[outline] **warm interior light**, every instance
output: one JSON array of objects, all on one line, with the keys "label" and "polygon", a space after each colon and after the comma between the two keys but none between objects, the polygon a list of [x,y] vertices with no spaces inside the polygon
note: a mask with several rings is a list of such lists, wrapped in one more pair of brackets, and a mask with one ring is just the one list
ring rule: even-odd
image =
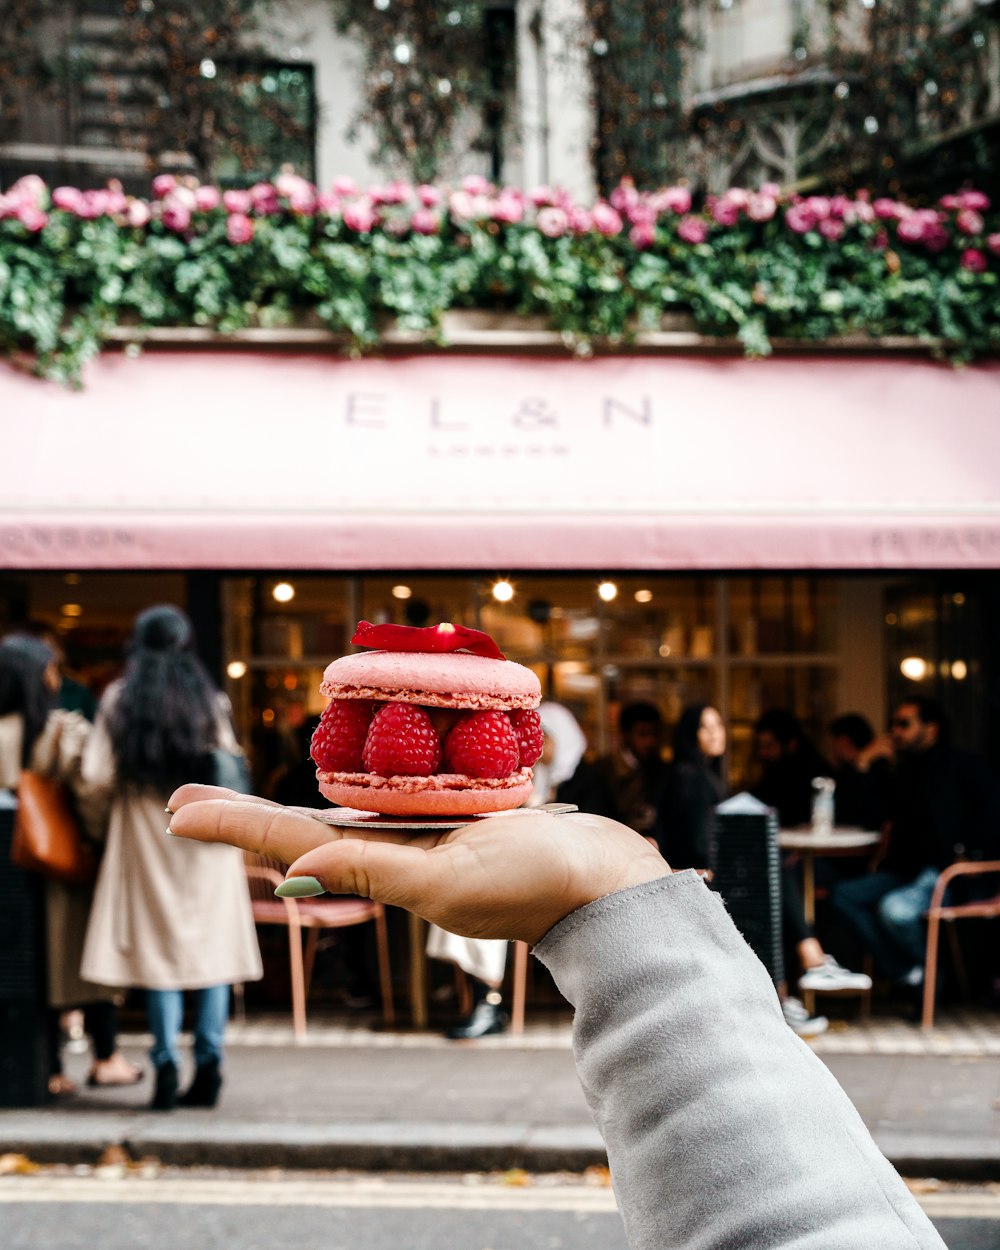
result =
[{"label": "warm interior light", "polygon": [[669,657],[671,653],[671,647],[667,644],[661,644],[658,649],[658,654],[663,658]]},{"label": "warm interior light", "polygon": [[228,677],[234,680],[242,678],[247,673],[247,664],[241,660],[235,660],[228,663],[226,670]]},{"label": "warm interior light", "polygon": [[653,592],[649,589],[640,589],[635,592],[634,597],[636,602],[645,604],[651,602],[653,598]]},{"label": "warm interior light", "polygon": [[493,598],[497,601],[503,603],[510,602],[513,598],[515,593],[513,585],[508,580],[499,580],[493,584],[491,591]]},{"label": "warm interior light", "polygon": [[391,593],[394,598],[401,600],[409,600],[412,596],[412,589],[406,585],[400,584],[392,587]]},{"label": "warm interior light", "polygon": [[78,617],[82,616],[84,610],[82,605],[74,603],[63,604],[60,610],[63,616],[72,617]]},{"label": "warm interior light", "polygon": [[958,681],[962,681],[967,677],[968,671],[966,662],[962,660],[956,660],[951,665],[951,674],[952,678]]},{"label": "warm interior light", "polygon": [[598,595],[603,602],[611,602],[618,596],[618,588],[616,584],[610,581],[604,581],[598,587]]},{"label": "warm interior light", "polygon": [[64,575],[63,581],[66,585],[77,585],[81,583],[82,579],[81,575],[78,573],[68,573]]},{"label": "warm interior light", "polygon": [[900,664],[900,670],[903,675],[909,679],[915,681],[923,680],[927,673],[928,669],[928,665],[927,661],[920,657],[910,656],[903,659]]},{"label": "warm interior light", "polygon": [[296,592],[294,586],[287,582],[280,582],[273,587],[272,594],[273,598],[280,603],[289,603],[294,597]]}]

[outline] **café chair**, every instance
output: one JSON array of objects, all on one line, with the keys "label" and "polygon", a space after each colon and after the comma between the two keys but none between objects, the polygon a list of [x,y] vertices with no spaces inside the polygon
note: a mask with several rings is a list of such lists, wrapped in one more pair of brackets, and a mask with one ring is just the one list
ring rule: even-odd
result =
[{"label": "caf\u00e9 chair", "polygon": [[[372,922],[375,926],[383,1020],[390,1027],[395,1019],[385,911],[381,903],[352,896],[309,898],[275,898],[274,889],[286,878],[279,863],[245,851],[244,859],[255,924],[284,925],[288,930],[294,1036],[300,1041],[306,1034],[306,1006],[321,930],[332,930]],[[306,946],[303,952],[303,932]]]},{"label": "caf\u00e9 chair", "polygon": [[921,1024],[924,1029],[932,1028],[934,1023],[939,938],[941,922],[947,922],[953,961],[967,992],[964,968],[954,922],[969,919],[1000,919],[1000,892],[986,900],[953,905],[944,905],[944,895],[950,883],[957,878],[1000,872],[1000,861],[963,861],[951,865],[938,876],[926,915],[928,928],[925,962],[922,1017]]}]

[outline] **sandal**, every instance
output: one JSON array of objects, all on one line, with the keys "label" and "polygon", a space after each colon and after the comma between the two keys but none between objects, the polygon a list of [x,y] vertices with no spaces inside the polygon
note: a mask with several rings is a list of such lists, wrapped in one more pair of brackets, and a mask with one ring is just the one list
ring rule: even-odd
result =
[{"label": "sandal", "polygon": [[49,1095],[54,1098],[60,1099],[75,1096],[78,1092],[78,1087],[72,1080],[60,1072],[49,1077],[47,1086]]},{"label": "sandal", "polygon": [[[131,1086],[141,1081],[145,1075],[142,1068],[126,1062],[120,1055],[94,1065],[87,1078],[86,1083],[89,1088],[104,1088],[120,1086]],[[99,1069],[105,1066],[113,1066],[117,1074],[109,1077],[99,1075]]]}]

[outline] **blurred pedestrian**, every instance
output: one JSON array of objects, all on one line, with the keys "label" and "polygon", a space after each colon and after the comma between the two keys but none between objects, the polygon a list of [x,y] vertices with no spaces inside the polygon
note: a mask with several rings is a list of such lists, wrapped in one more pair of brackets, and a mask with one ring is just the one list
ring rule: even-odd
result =
[{"label": "blurred pedestrian", "polygon": [[706,868],[709,862],[709,846],[716,805],[726,797],[726,786],[722,773],[722,764],[726,749],[726,729],[721,715],[715,707],[705,703],[695,703],[684,707],[674,733],[673,756],[657,805],[656,839],[661,852],[673,869]]},{"label": "blurred pedestrian", "polygon": [[[103,831],[101,804],[82,782],[81,761],[91,727],[81,714],[56,707],[60,684],[56,653],[43,641],[35,637],[14,634],[0,640],[0,786],[16,791],[21,770],[25,768],[62,781],[73,795],[79,816],[95,841]],[[62,1069],[60,1015],[69,1009],[83,1008],[83,1028],[91,1039],[94,1057],[86,1082],[97,1087],[133,1084],[142,1078],[142,1070],[127,1062],[117,1048],[117,1009],[114,994],[105,987],[80,978],[80,959],[93,896],[92,886],[71,885],[47,877],[45,886],[50,1052],[49,1093],[54,1097],[72,1096],[78,1089]]]},{"label": "blurred pedestrian", "polygon": [[830,774],[835,783],[834,800],[834,821],[837,826],[880,830],[888,814],[890,775],[891,741],[887,735],[877,737],[869,721],[860,713],[846,713],[834,719],[829,726],[832,768]]},{"label": "blurred pedestrian", "polygon": [[167,1111],[177,1104],[180,1062],[178,1047],[185,989],[194,991],[194,1079],[178,1101],[187,1106],[213,1106],[218,1098],[231,983],[260,979],[262,971],[242,856],[231,848],[197,847],[165,835],[167,798],[178,781],[213,777],[213,751],[238,753],[227,703],[196,656],[191,622],[181,610],[167,604],[146,609],[135,622],[123,678],[106,690],[82,763],[86,783],[104,790],[110,797],[109,830],[83,955],[83,974],[104,986],[145,988],[156,1080],[152,1108]]}]

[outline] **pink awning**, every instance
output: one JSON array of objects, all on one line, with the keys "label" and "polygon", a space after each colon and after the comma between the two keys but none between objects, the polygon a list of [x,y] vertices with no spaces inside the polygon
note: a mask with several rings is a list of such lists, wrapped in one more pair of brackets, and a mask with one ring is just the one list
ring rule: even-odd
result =
[{"label": "pink awning", "polygon": [[860,355],[776,357],[760,361],[714,356],[625,356],[576,359],[439,353],[350,361],[321,353],[150,350],[138,359],[106,354],[87,371],[85,390],[75,393],[0,366],[0,420],[3,469],[0,493],[0,568],[509,569],[994,568],[1000,566],[1000,362],[956,369],[922,359]]}]

